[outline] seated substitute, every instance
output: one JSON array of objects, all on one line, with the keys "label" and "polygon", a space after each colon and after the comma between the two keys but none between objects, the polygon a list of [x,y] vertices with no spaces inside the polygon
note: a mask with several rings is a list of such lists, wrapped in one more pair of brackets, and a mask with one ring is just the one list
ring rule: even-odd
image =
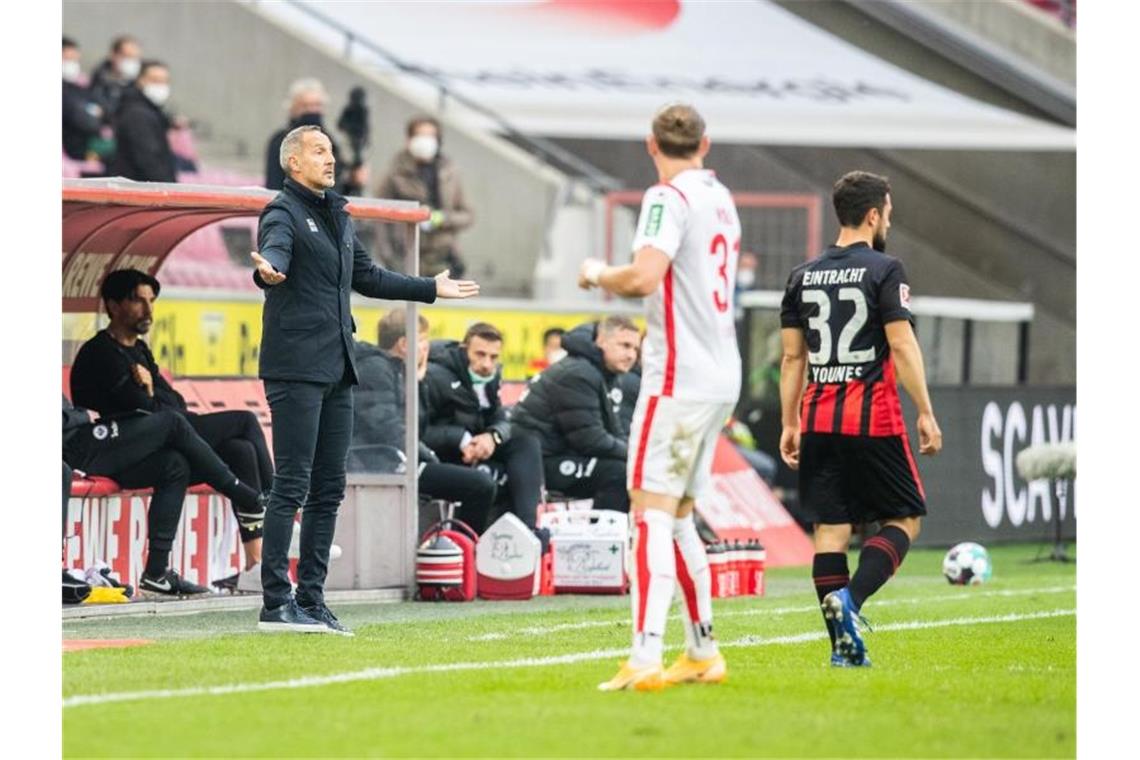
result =
[{"label": "seated substitute", "polygon": [[[405,334],[406,310],[398,308],[390,311],[379,321],[377,346],[357,340],[354,345],[359,383],[354,389],[354,424],[348,462],[349,471],[396,472],[406,460],[403,451],[405,444],[405,361],[408,354],[408,344]],[[461,503],[460,517],[478,532],[482,532],[498,489],[489,473],[461,465],[442,463],[433,451],[421,442],[418,447],[419,465],[419,487],[422,495]],[[419,398],[421,436],[428,419],[423,383],[427,370],[429,346],[427,319],[420,314],[417,347],[417,378],[422,386]]]},{"label": "seated substitute", "polygon": [[620,416],[624,393],[619,378],[632,368],[637,358],[639,337],[636,325],[624,316],[610,316],[600,322],[582,325],[563,335],[562,344],[568,355],[532,379],[511,417],[513,424],[534,434],[541,440],[546,484],[550,489],[579,498],[593,498],[596,508],[629,512],[629,500],[626,484],[628,430]]},{"label": "seated substitute", "polygon": [[[273,479],[273,465],[262,430],[254,413],[245,410],[195,414],[187,411],[185,400],[163,377],[147,344],[141,337],[149,332],[153,319],[154,303],[160,292],[160,284],[154,277],[134,269],[110,271],[102,283],[101,296],[111,323],[83,344],[74,361],[71,372],[72,394],[76,404],[96,411],[104,417],[114,417],[137,410],[154,411],[170,410],[186,418],[192,428],[241,480],[260,493],[268,493]],[[261,558],[261,523],[265,514],[245,515],[234,501],[245,557],[245,575],[252,580],[260,577],[257,567]],[[205,480],[204,473],[195,470],[191,474],[191,483]],[[256,523],[256,528],[244,527]]]},{"label": "seated substitute", "polygon": [[542,451],[538,439],[525,432],[514,429],[499,398],[500,378],[499,360],[504,339],[498,329],[488,323],[475,323],[469,327],[462,343],[451,341],[432,342],[425,384],[429,419],[421,439],[445,462],[468,465],[486,471],[502,486],[504,477],[510,511],[531,528],[535,527],[542,486]]},{"label": "seated substitute", "polygon": [[71,469],[110,478],[127,489],[154,488],[148,511],[148,547],[146,564],[139,582],[139,589],[159,594],[175,596],[208,593],[208,589],[180,577],[169,565],[169,557],[180,519],[187,488],[195,480],[193,473],[232,501],[239,511],[239,520],[243,530],[260,530],[264,508],[262,495],[238,478],[192,428],[185,417],[169,410],[111,419],[97,419],[93,412],[73,405],[64,395],[62,456],[67,478]]}]

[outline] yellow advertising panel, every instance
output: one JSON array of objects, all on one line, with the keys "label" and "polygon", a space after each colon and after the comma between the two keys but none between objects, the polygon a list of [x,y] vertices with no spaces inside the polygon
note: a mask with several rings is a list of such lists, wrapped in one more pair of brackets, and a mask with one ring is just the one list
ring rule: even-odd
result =
[{"label": "yellow advertising panel", "polygon": [[[257,376],[261,332],[262,299],[204,300],[163,297],[156,302],[154,324],[146,338],[160,366],[179,376]],[[537,302],[532,309],[517,301],[511,301],[509,307],[498,305],[491,299],[482,299],[488,308],[425,306],[420,309],[430,323],[429,335],[433,339],[461,339],[469,325],[479,321],[492,323],[505,335],[502,358],[504,379],[526,380],[528,364],[543,356],[542,336],[544,331],[553,327],[568,329],[615,311],[630,313],[630,308],[606,308],[598,312],[544,311]],[[64,314],[63,361],[68,365],[81,344],[107,321],[92,314]],[[375,343],[378,323],[388,307],[354,304],[353,313],[358,329],[356,338]]]}]

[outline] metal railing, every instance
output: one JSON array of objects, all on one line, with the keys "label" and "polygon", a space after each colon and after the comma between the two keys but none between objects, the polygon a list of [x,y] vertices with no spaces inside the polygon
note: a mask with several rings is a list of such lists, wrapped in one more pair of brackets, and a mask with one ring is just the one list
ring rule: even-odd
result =
[{"label": "metal railing", "polygon": [[581,180],[595,192],[605,192],[620,189],[623,183],[556,143],[543,137],[522,132],[496,111],[454,89],[445,77],[406,60],[300,0],[283,0],[286,4],[341,35],[344,41],[344,58],[351,58],[354,46],[358,46],[381,58],[399,72],[416,78],[436,88],[442,113],[448,100],[457,103],[490,121],[507,138],[524,150],[556,168]]}]

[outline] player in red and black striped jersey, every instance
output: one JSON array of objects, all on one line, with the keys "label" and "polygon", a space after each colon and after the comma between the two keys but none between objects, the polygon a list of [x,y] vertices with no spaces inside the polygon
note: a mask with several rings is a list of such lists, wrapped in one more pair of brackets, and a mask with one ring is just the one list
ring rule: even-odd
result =
[{"label": "player in red and black striped jersey", "polygon": [[[908,439],[897,386],[900,381],[918,408],[919,450],[930,456],[941,450],[941,436],[927,390],[921,352],[915,337],[908,284],[901,261],[884,254],[891,213],[890,187],[886,179],[866,172],[850,172],[836,183],[832,197],[841,228],[837,242],[819,257],[796,268],[790,275],[781,309],[783,356],[781,379],[783,419],[780,453],[790,468],[799,470],[801,503],[817,515],[813,577],[833,644],[832,665],[869,665],[857,624],[862,604],[894,574],[919,530],[921,516],[926,514],[925,495]],[[882,530],[864,543],[856,574],[850,578],[845,555],[854,525],[878,521]]]}]

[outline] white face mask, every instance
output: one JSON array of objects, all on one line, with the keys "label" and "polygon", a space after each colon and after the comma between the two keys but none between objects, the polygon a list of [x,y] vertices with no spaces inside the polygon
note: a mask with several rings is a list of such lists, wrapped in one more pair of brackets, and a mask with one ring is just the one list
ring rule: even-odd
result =
[{"label": "white face mask", "polygon": [[436,157],[438,150],[438,140],[435,136],[429,135],[418,135],[410,139],[408,145],[408,149],[411,155],[418,160],[424,162],[428,162],[432,160]]},{"label": "white face mask", "polygon": [[151,83],[143,86],[142,91],[145,96],[155,105],[160,107],[165,104],[169,97],[170,93],[170,87],[166,84]]},{"label": "white face mask", "polygon": [[80,61],[74,59],[62,60],[62,80],[70,82],[75,82],[81,75]]},{"label": "white face mask", "polygon": [[751,288],[755,282],[755,271],[751,269],[740,269],[737,274],[737,283],[738,287],[745,289]]},{"label": "white face mask", "polygon": [[141,61],[137,58],[122,58],[118,63],[117,68],[120,75],[126,80],[134,80],[138,75],[141,69]]}]

